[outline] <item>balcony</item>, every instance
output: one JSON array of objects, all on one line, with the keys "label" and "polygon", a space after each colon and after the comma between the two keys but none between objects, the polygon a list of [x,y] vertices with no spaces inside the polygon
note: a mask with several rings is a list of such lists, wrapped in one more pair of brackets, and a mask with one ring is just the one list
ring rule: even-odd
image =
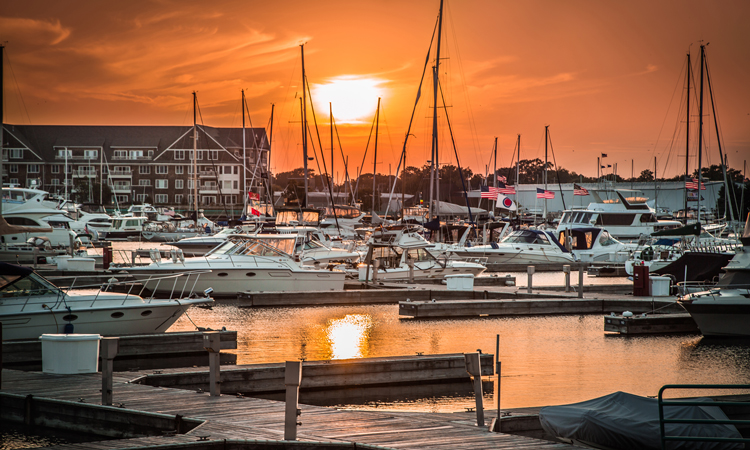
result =
[{"label": "balcony", "polygon": [[214,171],[199,171],[198,173],[200,178],[216,178],[217,176],[216,172]]},{"label": "balcony", "polygon": [[114,170],[109,172],[109,176],[110,178],[123,177],[132,177],[132,171],[130,170],[120,170],[114,171]]},{"label": "balcony", "polygon": [[153,155],[143,156],[131,156],[127,155],[125,156],[113,156],[112,159],[113,161],[118,160],[118,161],[129,160],[136,161],[151,160],[153,159]]},{"label": "balcony", "polygon": [[123,193],[127,194],[131,193],[132,187],[132,185],[128,184],[126,185],[113,185],[111,188],[113,193]]},{"label": "balcony", "polygon": [[96,169],[92,168],[91,170],[80,170],[83,168],[79,168],[79,170],[75,171],[72,172],[72,176],[75,178],[86,177],[96,177],[97,173]]},{"label": "balcony", "polygon": [[[67,158],[68,161],[79,160],[97,160],[98,162],[98,157],[91,156],[77,155],[68,155]],[[59,160],[62,161],[66,160],[66,156],[64,155],[57,154],[56,156],[55,154],[55,160]]]}]

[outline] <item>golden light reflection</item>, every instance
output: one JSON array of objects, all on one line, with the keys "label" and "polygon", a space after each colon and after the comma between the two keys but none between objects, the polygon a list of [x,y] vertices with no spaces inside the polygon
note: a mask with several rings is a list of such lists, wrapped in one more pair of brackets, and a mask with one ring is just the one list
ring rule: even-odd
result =
[{"label": "golden light reflection", "polygon": [[383,90],[380,86],[386,81],[374,78],[364,78],[349,75],[332,78],[327,84],[314,85],[312,95],[316,106],[316,112],[319,116],[328,117],[329,103],[330,101],[335,119],[340,123],[355,123],[361,121],[367,121],[373,118],[377,107],[378,97],[382,97]]},{"label": "golden light reflection", "polygon": [[348,314],[342,318],[329,320],[326,329],[326,334],[331,350],[331,359],[337,359],[358,358],[363,357],[363,349],[366,348],[372,324],[372,318],[370,315],[358,314]]}]

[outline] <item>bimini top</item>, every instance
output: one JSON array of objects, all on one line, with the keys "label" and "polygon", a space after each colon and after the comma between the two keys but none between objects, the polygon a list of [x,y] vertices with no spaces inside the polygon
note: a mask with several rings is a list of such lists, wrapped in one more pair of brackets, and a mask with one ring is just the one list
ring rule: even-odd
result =
[{"label": "bimini top", "polygon": [[29,268],[10,264],[2,262],[0,262],[0,280],[7,275],[12,276],[27,276],[33,272],[33,270]]}]

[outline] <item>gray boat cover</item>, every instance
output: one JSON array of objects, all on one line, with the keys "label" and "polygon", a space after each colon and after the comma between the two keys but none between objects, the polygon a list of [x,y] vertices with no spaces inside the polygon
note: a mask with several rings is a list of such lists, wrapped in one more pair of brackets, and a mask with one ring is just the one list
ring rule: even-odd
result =
[{"label": "gray boat cover", "polygon": [[[545,431],[553,436],[571,439],[597,448],[618,449],[661,449],[658,403],[657,399],[642,397],[622,392],[617,392],[606,396],[574,404],[544,407],[539,414],[541,424]],[[690,436],[743,438],[732,424],[678,424],[665,424],[666,436]],[[664,406],[665,419],[702,419],[727,420],[727,416],[718,406]],[[667,449],[743,449],[745,444],[675,441],[668,444]],[[711,401],[707,397],[694,401]]]}]

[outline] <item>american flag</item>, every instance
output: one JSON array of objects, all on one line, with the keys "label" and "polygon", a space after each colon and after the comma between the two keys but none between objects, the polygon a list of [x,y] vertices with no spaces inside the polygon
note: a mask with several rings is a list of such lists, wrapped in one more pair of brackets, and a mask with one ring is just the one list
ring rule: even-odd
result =
[{"label": "american flag", "polygon": [[[686,189],[691,190],[698,190],[698,183],[699,183],[698,179],[689,177],[685,177],[685,185]],[[700,185],[701,190],[705,190],[706,188],[705,186],[702,182]]]},{"label": "american flag", "polygon": [[554,199],[555,195],[555,193],[554,192],[538,188],[537,189],[537,198],[546,199]]},{"label": "american flag", "polygon": [[497,175],[497,181],[504,183],[507,183],[507,178],[505,176]]},{"label": "american flag", "polygon": [[481,191],[480,198],[483,198],[494,199],[497,197],[498,189],[494,187],[490,186],[481,186],[480,191]]},{"label": "american flag", "polygon": [[585,196],[589,195],[589,191],[586,189],[576,184],[574,184],[574,195],[579,196]]},{"label": "american flag", "polygon": [[516,191],[514,186],[508,186],[503,182],[499,182],[497,189],[497,192],[503,194],[507,195],[512,194],[516,194]]}]

